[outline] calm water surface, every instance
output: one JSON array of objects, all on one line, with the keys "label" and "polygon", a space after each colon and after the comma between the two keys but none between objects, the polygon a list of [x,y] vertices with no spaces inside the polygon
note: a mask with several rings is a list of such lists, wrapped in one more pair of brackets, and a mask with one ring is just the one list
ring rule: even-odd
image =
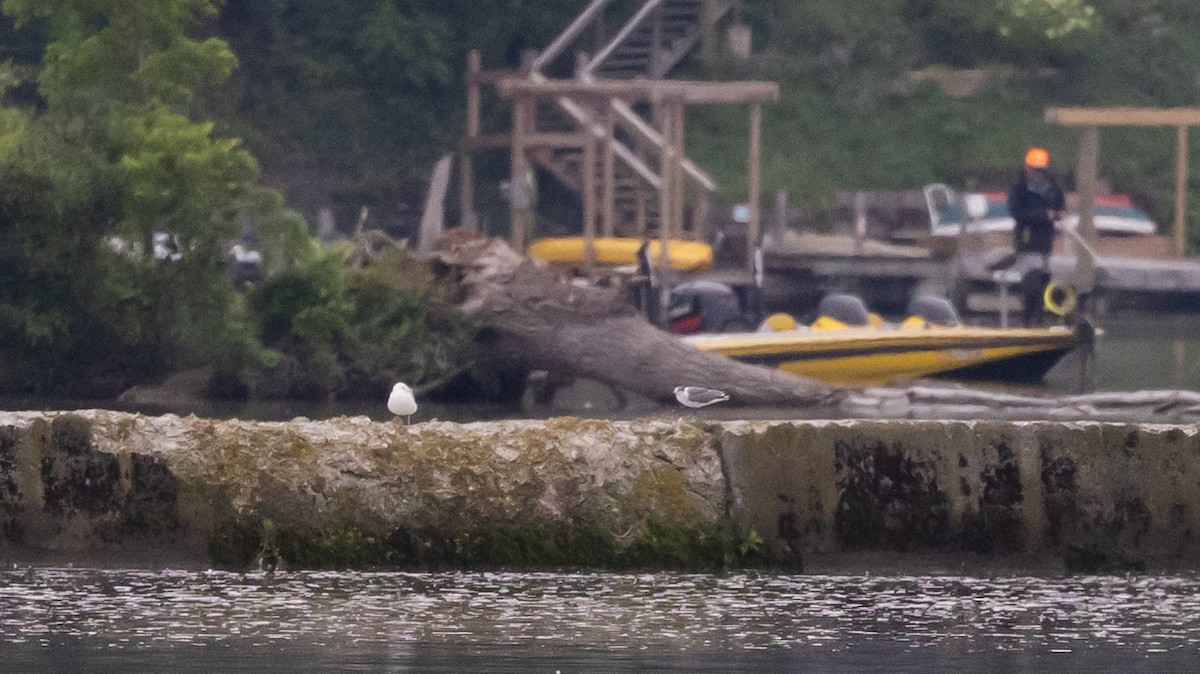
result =
[{"label": "calm water surface", "polygon": [[868,671],[872,672],[983,671],[1200,671],[1200,577],[858,577],[779,575],[408,573],[245,573],[23,568],[0,572],[0,669],[6,672],[207,671],[250,669],[266,672],[338,670],[380,672],[634,672]]}]

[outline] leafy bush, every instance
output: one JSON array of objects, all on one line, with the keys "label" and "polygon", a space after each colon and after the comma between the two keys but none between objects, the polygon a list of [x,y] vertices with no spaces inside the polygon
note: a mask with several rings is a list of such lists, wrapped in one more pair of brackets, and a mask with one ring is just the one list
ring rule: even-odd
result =
[{"label": "leafy bush", "polygon": [[422,263],[400,252],[358,271],[349,269],[336,249],[327,249],[287,270],[278,273],[250,291],[248,304],[258,318],[262,343],[281,354],[276,364],[266,370],[253,388],[252,395],[263,398],[334,399],[382,398],[396,380],[416,383],[438,378],[458,369],[473,357],[473,331],[451,308],[426,298],[430,276]]}]

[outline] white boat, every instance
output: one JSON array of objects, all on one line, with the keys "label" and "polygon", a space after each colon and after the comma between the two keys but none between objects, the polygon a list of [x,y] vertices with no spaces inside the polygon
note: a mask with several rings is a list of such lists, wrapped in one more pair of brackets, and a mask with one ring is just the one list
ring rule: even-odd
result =
[{"label": "white boat", "polygon": [[[1014,221],[1007,208],[1007,194],[1003,192],[975,192],[960,194],[944,184],[930,184],[923,189],[930,220],[930,234],[934,237],[956,237],[960,235],[964,223],[969,225],[968,231],[975,233],[1012,232]],[[1128,195],[1111,194],[1096,197],[1094,201],[1094,222],[1097,234],[1103,236],[1157,235],[1158,226],[1149,215],[1134,205]],[[1070,192],[1067,196],[1068,215],[1056,225],[1060,228],[1075,229],[1078,225],[1078,196]]]}]

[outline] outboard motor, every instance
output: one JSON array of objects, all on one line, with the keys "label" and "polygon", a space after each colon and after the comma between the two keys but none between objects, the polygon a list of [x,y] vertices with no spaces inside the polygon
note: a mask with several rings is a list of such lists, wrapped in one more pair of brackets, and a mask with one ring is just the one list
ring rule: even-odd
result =
[{"label": "outboard motor", "polygon": [[672,333],[685,334],[697,332],[734,332],[746,330],[742,317],[740,304],[736,294],[727,284],[701,280],[681,283],[672,289],[669,313],[669,328]]}]

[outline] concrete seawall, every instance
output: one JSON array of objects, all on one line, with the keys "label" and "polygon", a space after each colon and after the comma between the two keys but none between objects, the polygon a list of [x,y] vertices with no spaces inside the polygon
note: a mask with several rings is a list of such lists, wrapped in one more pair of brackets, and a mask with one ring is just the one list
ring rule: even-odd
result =
[{"label": "concrete seawall", "polygon": [[1020,555],[1053,560],[1071,570],[1200,567],[1200,442],[1195,426],[1056,423],[894,421],[710,422],[676,417],[613,422],[570,418],[461,424],[430,422],[408,427],[356,418],[275,423],[146,416],[94,411],[0,413],[0,559],[92,562],[123,553],[222,565],[365,566],[732,566],[763,563],[798,569],[811,559],[857,553],[887,556],[902,568],[907,557],[948,553],[999,559]]}]

